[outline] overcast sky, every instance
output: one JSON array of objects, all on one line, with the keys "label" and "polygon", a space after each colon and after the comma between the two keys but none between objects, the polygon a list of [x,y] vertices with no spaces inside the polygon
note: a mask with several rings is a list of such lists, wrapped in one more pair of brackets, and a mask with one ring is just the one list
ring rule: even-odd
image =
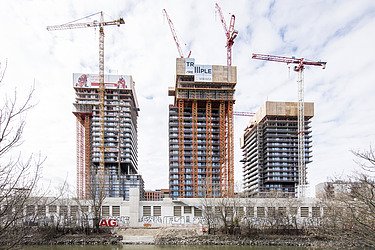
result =
[{"label": "overcast sky", "polygon": [[[158,0],[128,1],[23,0],[13,1],[0,1],[0,61],[8,60],[8,67],[1,91],[1,99],[7,90],[14,88],[23,96],[34,83],[36,88],[34,100],[38,105],[28,113],[23,145],[20,149],[26,155],[32,152],[40,152],[47,157],[43,171],[43,177],[46,182],[59,183],[66,179],[74,187],[76,180],[76,121],[72,113],[74,98],[72,72],[98,73],[98,30],[92,28],[48,32],[45,26],[66,23],[100,11],[104,11],[106,20],[125,18],[125,25],[105,27],[105,73],[132,75],[136,83],[136,90],[140,107],[138,129],[139,151],[138,164],[147,189],[168,188],[168,105],[173,103],[173,98],[168,96],[167,89],[175,84],[175,59],[178,53],[167,22],[162,13],[163,7],[167,10],[173,22],[185,54],[190,50],[197,64],[226,65],[225,35],[219,17],[215,12],[215,1]],[[340,176],[351,173],[356,170],[350,150],[366,150],[375,143],[375,49],[375,0],[359,0],[323,1],[313,0],[297,1],[293,0],[273,1],[235,1],[224,0],[218,1],[228,24],[231,13],[236,15],[235,29],[240,32],[233,47],[233,65],[237,66],[238,76],[235,97],[235,110],[255,112],[266,101],[297,101],[296,73],[282,63],[258,61],[251,59],[251,53],[301,57],[328,62],[326,69],[311,67],[305,70],[305,100],[315,102],[315,116],[312,123],[313,137],[313,163],[308,165],[308,181],[312,187],[334,176]],[[242,182],[242,167],[239,140],[250,118],[246,117],[235,117],[235,181],[239,186]]]}]

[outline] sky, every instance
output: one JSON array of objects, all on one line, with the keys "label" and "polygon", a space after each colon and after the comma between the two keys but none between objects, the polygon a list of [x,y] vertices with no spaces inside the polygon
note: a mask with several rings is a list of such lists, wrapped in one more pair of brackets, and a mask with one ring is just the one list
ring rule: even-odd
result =
[{"label": "sky", "polygon": [[[46,26],[67,23],[100,11],[104,12],[105,20],[124,18],[125,24],[120,27],[110,26],[105,28],[105,73],[132,75],[140,108],[138,120],[138,166],[145,182],[145,189],[168,188],[168,105],[173,103],[173,98],[168,96],[168,88],[175,85],[175,59],[178,55],[177,48],[162,10],[166,9],[173,23],[185,55],[191,50],[197,64],[226,65],[225,34],[218,15],[215,11],[215,1],[181,0],[109,0],[105,1],[91,0],[19,0],[15,1],[0,1],[0,61],[4,69],[5,59],[9,63],[0,90],[0,105],[4,100],[4,96],[16,89],[20,99],[35,85],[35,93],[33,101],[36,105],[28,114],[22,145],[17,149],[24,157],[32,153],[40,153],[47,157],[43,166],[42,181],[57,186],[66,180],[74,190],[76,179],[76,123],[73,111],[74,94],[72,76],[73,72],[98,73],[98,30],[93,28],[56,31],[47,31]],[[375,48],[375,0],[325,0],[285,1],[222,0],[217,2],[221,8],[227,23],[233,13],[236,18],[235,29],[239,31],[233,47],[233,65],[237,67],[238,80],[235,95],[235,111],[255,112],[267,101],[297,101],[296,73],[285,64],[251,59],[251,53],[259,53],[327,61],[327,68],[307,67],[304,74],[305,100],[315,102],[315,115],[312,121],[313,161],[308,167],[307,176],[312,196],[316,184],[358,171],[351,150],[368,150],[372,144],[375,148]],[[239,188],[242,184],[242,153],[238,141],[251,118],[237,116],[235,120],[235,183]],[[98,17],[82,20],[87,22],[98,21]]]}]

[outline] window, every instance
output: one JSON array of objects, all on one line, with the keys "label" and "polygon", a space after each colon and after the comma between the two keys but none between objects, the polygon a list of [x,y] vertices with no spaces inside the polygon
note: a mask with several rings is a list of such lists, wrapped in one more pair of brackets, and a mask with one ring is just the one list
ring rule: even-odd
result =
[{"label": "window", "polygon": [[181,216],[181,206],[174,206],[174,216]]},{"label": "window", "polygon": [[50,205],[49,208],[49,213],[56,213],[57,211],[57,206],[55,205]]},{"label": "window", "polygon": [[257,217],[261,218],[264,217],[265,217],[265,208],[263,207],[257,207]]},{"label": "window", "polygon": [[320,217],[320,207],[312,207],[312,217]]},{"label": "window", "polygon": [[120,206],[112,206],[112,216],[120,216]]},{"label": "window", "polygon": [[221,215],[221,211],[222,211],[221,207],[215,207],[215,215],[221,216],[219,215]]},{"label": "window", "polygon": [[268,214],[268,217],[275,217],[275,209],[276,211],[275,207],[269,207],[267,208],[268,212],[267,210]]},{"label": "window", "polygon": [[309,213],[309,208],[307,207],[301,207],[301,217],[308,217]]},{"label": "window", "polygon": [[70,209],[70,215],[74,218],[78,217],[77,216],[78,206],[71,206]]},{"label": "window", "polygon": [[107,216],[107,218],[110,214],[109,213],[109,206],[102,206],[102,216]]},{"label": "window", "polygon": [[297,207],[290,207],[290,214],[293,215],[297,215]]},{"label": "window", "polygon": [[278,207],[278,215],[281,216],[285,216],[286,214],[286,207]]},{"label": "window", "polygon": [[202,215],[202,210],[198,208],[194,207],[194,216],[199,217],[203,216]]},{"label": "window", "polygon": [[236,210],[236,215],[239,217],[243,217],[244,213],[244,207],[237,207]]},{"label": "window", "polygon": [[161,216],[161,206],[153,206],[153,216]]},{"label": "window", "polygon": [[46,214],[46,206],[42,205],[38,205],[37,212],[39,217],[40,216],[45,216]]},{"label": "window", "polygon": [[66,206],[60,206],[59,215],[62,216],[67,216],[68,214],[68,207]]},{"label": "window", "polygon": [[190,206],[184,206],[184,214],[191,214],[192,212],[192,207]]},{"label": "window", "polygon": [[225,207],[225,214],[230,217],[233,217],[233,208],[231,207]]},{"label": "window", "polygon": [[143,216],[151,216],[151,206],[143,206]]},{"label": "window", "polygon": [[246,207],[246,216],[249,217],[254,217],[254,207]]}]

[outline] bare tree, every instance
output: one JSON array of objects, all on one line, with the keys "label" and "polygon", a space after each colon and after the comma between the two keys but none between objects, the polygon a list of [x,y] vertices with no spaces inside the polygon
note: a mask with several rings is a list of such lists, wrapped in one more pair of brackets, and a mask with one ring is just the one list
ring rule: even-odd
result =
[{"label": "bare tree", "polygon": [[345,180],[335,180],[327,185],[326,190],[326,194],[324,198],[325,212],[323,224],[324,233],[333,237],[336,237],[358,243],[368,247],[375,247],[375,180],[374,176],[375,172],[375,154],[371,146],[369,151],[353,151],[353,154],[357,157],[355,161],[360,167],[361,171],[349,177]]},{"label": "bare tree", "polygon": [[[24,210],[28,206],[30,208],[35,207],[39,199],[29,197],[34,196],[38,198],[36,186],[39,180],[41,171],[41,167],[45,159],[39,155],[33,155],[23,158],[22,154],[17,152],[17,147],[22,144],[22,136],[26,121],[25,117],[27,112],[34,107],[32,100],[34,92],[34,87],[32,87],[27,95],[24,99],[20,100],[16,89],[11,95],[0,91],[2,99],[0,105],[0,241],[10,247],[18,243],[24,234],[26,230],[21,230],[26,218],[32,219],[36,219],[36,213],[29,214]],[[3,83],[7,63],[5,63],[5,67],[2,69],[0,64],[0,87],[3,87]]]},{"label": "bare tree", "polygon": [[[91,197],[90,201],[92,204],[93,224],[95,231],[98,232],[99,230],[99,225],[101,220],[102,214],[102,206],[104,201],[106,197],[105,182],[104,177],[105,179],[105,173],[100,173],[100,170],[98,170],[97,173],[91,175],[92,177],[91,184],[89,188],[89,193]],[[94,173],[94,168],[93,171]]]}]

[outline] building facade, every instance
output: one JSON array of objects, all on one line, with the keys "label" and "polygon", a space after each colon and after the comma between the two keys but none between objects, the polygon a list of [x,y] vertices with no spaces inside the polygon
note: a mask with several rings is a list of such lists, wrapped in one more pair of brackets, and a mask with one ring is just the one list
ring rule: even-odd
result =
[{"label": "building facade", "polygon": [[[281,192],[291,196],[295,195],[298,182],[298,125],[298,102],[271,102],[267,101],[254,116],[251,120],[249,125],[245,130],[243,137],[241,139],[241,147],[243,151],[243,174],[244,192],[250,196],[266,196],[273,192]],[[311,146],[312,142],[311,135],[311,119],[314,114],[314,103],[304,102],[305,122],[305,152],[305,160],[306,164],[311,162]]]},{"label": "building facade", "polygon": [[73,112],[76,117],[77,123],[77,196],[80,198],[88,198],[98,191],[99,183],[98,171],[100,160],[101,134],[101,126],[104,125],[104,188],[106,197],[121,197],[127,200],[130,187],[140,187],[143,191],[143,182],[142,177],[138,174],[137,151],[137,119],[139,110],[133,81],[131,76],[117,75],[105,75],[105,88],[104,121],[100,121],[99,110],[99,79],[98,75],[91,74],[78,74],[73,74],[73,85],[76,95]]},{"label": "building facade", "polygon": [[[265,229],[265,225],[274,230],[275,223],[282,223],[286,228],[292,224],[304,228],[311,227],[316,228],[324,214],[324,206],[320,199],[312,198],[297,199],[293,198],[197,198],[167,198],[157,201],[148,201],[140,200],[139,189],[130,188],[130,199],[126,201],[120,198],[106,198],[101,207],[101,219],[109,222],[102,227],[130,228],[161,227],[179,227],[200,228],[208,226],[208,218],[211,222],[211,226],[220,226],[223,222],[222,211],[224,212],[228,221],[238,221],[240,225],[251,225],[255,228]],[[38,198],[34,203],[26,203],[24,210],[26,216],[19,218],[23,226],[28,222],[42,226],[51,226],[55,225],[76,226],[88,225],[93,228],[94,208],[92,200],[88,200],[45,198]],[[5,206],[0,204],[1,209]]]},{"label": "building facade", "polygon": [[235,85],[237,80],[236,67],[232,67],[213,65],[196,65],[193,58],[176,58],[176,82],[175,87],[169,89],[169,96],[174,96],[174,103],[169,106],[169,189],[171,198],[219,197],[232,196],[234,192],[234,156],[233,133],[233,110]]},{"label": "building facade", "polygon": [[169,189],[159,189],[155,190],[145,190],[144,193],[144,200],[147,201],[159,201],[163,199],[164,198],[169,198]]}]

